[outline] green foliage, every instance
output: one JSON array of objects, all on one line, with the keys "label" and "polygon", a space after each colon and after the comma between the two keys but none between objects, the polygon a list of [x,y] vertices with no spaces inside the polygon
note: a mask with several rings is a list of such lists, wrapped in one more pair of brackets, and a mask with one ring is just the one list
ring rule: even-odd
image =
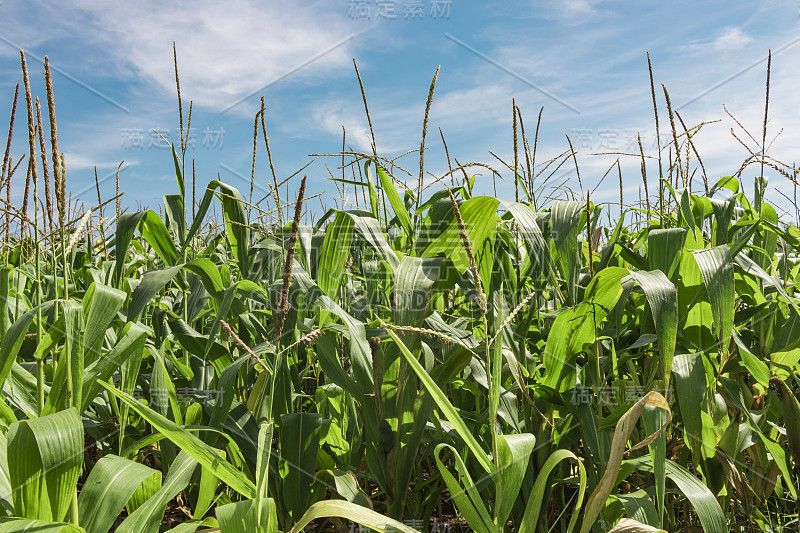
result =
[{"label": "green foliage", "polygon": [[[514,176],[530,201],[512,201],[479,194],[482,184],[464,171],[463,182],[433,191],[406,189],[395,160],[349,153],[352,177],[333,180],[362,194],[354,209],[330,209],[313,227],[302,224],[303,205],[281,204],[276,180],[271,209],[248,203],[235,187],[217,180],[209,182],[196,209],[187,209],[184,154],[172,149],[179,194],[165,195],[163,209],[119,214],[113,228],[60,227],[45,239],[35,232],[10,238],[0,283],[0,531],[158,532],[167,510],[180,510],[186,518],[170,531],[297,532],[311,526],[346,531],[350,521],[380,532],[415,530],[408,525],[459,517],[476,533],[540,532],[781,530],[796,520],[800,438],[797,367],[800,360],[800,311],[796,287],[800,270],[800,228],[780,220],[774,207],[764,201],[766,178],[758,178],[753,204],[739,189],[741,176],[723,178],[700,194],[678,181],[689,170],[659,177],[659,200],[625,211],[611,227],[602,226],[603,204],[579,201],[566,189],[552,202],[534,182],[538,168],[533,162]],[[291,226],[272,214],[296,208]]]}]

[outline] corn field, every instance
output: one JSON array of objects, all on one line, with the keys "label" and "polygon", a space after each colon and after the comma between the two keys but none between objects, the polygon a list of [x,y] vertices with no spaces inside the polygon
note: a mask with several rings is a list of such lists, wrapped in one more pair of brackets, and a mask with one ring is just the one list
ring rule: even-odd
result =
[{"label": "corn field", "polygon": [[[374,152],[353,152],[343,139],[341,152],[323,155],[335,170],[326,177],[351,204],[339,203],[309,223],[305,176],[277,177],[270,154],[269,195],[260,201],[216,179],[201,188],[185,142],[192,119],[184,120],[178,84],[181,142],[163,163],[174,169],[177,187],[156,210],[123,211],[120,194],[83,209],[68,196],[69,161],[59,152],[54,91],[46,61],[46,114],[31,92],[23,53],[21,94],[15,92],[1,180],[6,191],[0,299],[0,532],[265,532],[334,531],[523,533],[797,531],[800,467],[800,379],[800,303],[796,293],[800,231],[765,200],[769,172],[777,183],[795,184],[796,170],[768,156],[763,142],[750,135],[750,157],[721,178],[707,177],[693,137],[704,125],[687,127],[663,90],[670,141],[654,154],[627,154],[641,160],[644,194],[634,202],[596,203],[582,182],[573,149],[543,160],[518,108],[513,109],[513,159],[500,170],[448,160],[450,171],[431,180],[425,170],[428,117],[437,77],[431,83],[420,145],[418,174]],[[476,170],[514,184],[514,200],[480,195]],[[254,180],[256,150],[269,149],[263,102],[254,120]],[[557,171],[575,165],[579,189],[552,183]],[[11,203],[11,183],[25,174],[23,206]],[[26,158],[12,155],[12,134],[27,139]],[[18,106],[28,130],[13,130]],[[660,97],[650,73],[656,123]],[[287,182],[296,195],[282,198]]]}]

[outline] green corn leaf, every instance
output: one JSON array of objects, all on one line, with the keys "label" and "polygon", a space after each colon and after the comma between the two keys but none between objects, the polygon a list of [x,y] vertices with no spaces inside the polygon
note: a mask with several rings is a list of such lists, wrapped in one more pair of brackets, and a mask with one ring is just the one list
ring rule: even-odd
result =
[{"label": "green corn leaf", "polygon": [[520,229],[528,247],[528,253],[532,263],[538,265],[538,267],[542,281],[550,279],[555,269],[549,247],[536,220],[536,213],[530,206],[517,202],[508,202],[502,201],[502,205],[510,212]]},{"label": "green corn leaf", "polygon": [[[667,476],[678,488],[681,492],[691,503],[701,523],[703,531],[707,533],[728,533],[727,522],[721,507],[714,494],[693,474],[680,465],[670,460],[666,460]],[[625,464],[637,469],[645,471],[652,471],[650,457],[644,456],[640,458],[626,461]]]},{"label": "green corn leaf", "polygon": [[496,460],[497,470],[493,476],[496,489],[494,524],[505,524],[512,510],[513,505],[517,501],[524,477],[530,463],[530,457],[535,445],[535,437],[531,434],[520,434],[516,435],[498,435],[497,440],[498,456]]},{"label": "green corn leaf", "polygon": [[81,471],[83,456],[83,425],[76,409],[71,408],[63,411],[36,419],[17,422],[9,428],[7,448],[9,472],[15,513],[18,517],[50,521],[64,521]]},{"label": "green corn leaf", "polygon": [[[481,257],[487,255],[483,252],[485,243],[493,242],[497,227],[498,216],[496,212],[500,201],[490,197],[475,197],[461,203],[459,207],[466,229],[467,234],[477,261],[482,262]],[[450,258],[461,273],[465,272],[469,267],[469,260],[460,235],[457,221],[453,217],[450,222],[427,247],[421,255],[425,257],[433,257],[439,255],[443,255]],[[481,267],[481,275],[486,274]],[[483,260],[489,259],[494,260],[492,256]]]},{"label": "green corn leaf", "polygon": [[462,419],[458,412],[444,393],[425,370],[419,362],[395,333],[390,329],[386,332],[399,348],[409,365],[416,374],[447,419],[454,427],[460,436],[471,450],[482,467],[490,474],[493,470],[492,462],[484,451]]},{"label": "green corn leaf", "polygon": [[783,415],[789,448],[796,465],[800,465],[800,404],[798,400],[791,390],[786,384],[782,378],[775,376],[770,379],[770,389],[777,393],[783,411]]},{"label": "green corn leaf", "polygon": [[9,474],[7,452],[7,440],[5,435],[0,431],[0,507],[11,513],[13,516],[13,510],[12,489]]},{"label": "green corn leaf", "polygon": [[595,342],[597,329],[605,317],[612,309],[623,292],[620,280],[630,274],[628,270],[618,267],[609,267],[597,273],[587,288],[583,301],[577,308],[564,310],[557,317],[550,331],[545,348],[544,365],[547,371],[544,384],[560,392],[565,392],[575,386],[575,358],[586,346]]},{"label": "green corn leaf", "polygon": [[[492,533],[495,529],[491,518],[475,484],[458,452],[452,446],[442,443],[437,446],[434,453],[438,469],[458,510],[465,518],[470,528],[478,533]],[[442,451],[446,449],[452,453],[456,470],[459,476],[458,480],[453,476],[448,468],[441,459]]]},{"label": "green corn leaf", "polygon": [[572,460],[577,466],[579,487],[573,514],[569,521],[566,533],[571,533],[574,529],[580,514],[578,511],[582,505],[587,483],[587,475],[582,462],[574,453],[568,450],[561,449],[553,452],[544,464],[538,474],[526,506],[519,528],[519,533],[534,533],[537,529],[543,501],[547,487],[548,478],[557,465],[566,460]]},{"label": "green corn leaf", "polygon": [[9,306],[10,284],[11,276],[14,270],[13,266],[6,265],[0,269],[0,335],[5,336],[10,326]]},{"label": "green corn leaf", "polygon": [[337,493],[348,501],[370,509],[374,508],[371,500],[359,485],[354,473],[350,471],[343,471],[335,469],[317,472],[317,478],[335,486]]},{"label": "green corn leaf", "polygon": [[662,376],[667,388],[668,388],[676,342],[678,325],[678,314],[677,293],[674,285],[661,270],[654,270],[649,272],[631,271],[631,275],[643,290],[650,306],[659,342],[660,353],[663,372]]},{"label": "green corn leaf", "polygon": [[[394,293],[394,321],[397,325],[406,326],[420,327],[428,308],[431,292],[435,288],[451,288],[455,283],[458,274],[450,260],[442,257],[420,258],[405,256],[400,260],[395,272]],[[415,344],[411,342],[405,343],[414,349]]]},{"label": "green corn leaf", "polygon": [[[646,521],[649,525],[662,526],[665,509],[666,489],[666,432],[661,432],[655,440],[647,446],[652,461],[655,478],[655,490],[658,509],[653,508],[652,516],[648,513]],[[646,406],[641,415],[646,433],[652,434],[659,430],[667,421],[667,416],[663,409],[653,406]],[[638,518],[631,512],[628,507],[648,505],[647,509],[653,506],[649,496],[643,496],[641,500],[636,502],[621,500],[631,518]]]},{"label": "green corn leaf", "polygon": [[249,258],[250,232],[244,205],[244,200],[240,192],[235,188],[217,180],[212,180],[207,186],[205,193],[196,214],[182,247],[185,249],[199,230],[212,201],[216,190],[219,189],[222,201],[222,207],[226,225],[226,234],[231,246],[233,254],[237,259],[237,263],[242,276],[247,277],[251,274],[249,270]]},{"label": "green corn leaf", "polygon": [[[64,301],[62,306],[64,321],[65,345],[58,362],[56,374],[45,404],[44,414],[53,414],[69,405],[80,409],[83,399],[84,339],[84,311],[80,305],[72,301]],[[71,389],[71,397],[67,395]]]},{"label": "green corn leaf", "polygon": [[83,529],[74,525],[69,524],[22,518],[16,518],[2,517],[0,520],[0,533],[30,533],[34,532],[39,533],[84,533]]},{"label": "green corn leaf", "polygon": [[188,485],[197,466],[197,462],[185,451],[181,451],[172,464],[168,474],[161,487],[153,496],[149,498],[126,518],[115,531],[118,533],[157,533],[168,503]]},{"label": "green corn leaf", "polygon": [[580,264],[578,245],[578,235],[580,227],[581,216],[584,212],[586,207],[584,203],[575,201],[555,201],[551,207],[550,232],[556,251],[557,262],[562,276],[567,282],[569,300],[574,306],[578,303],[577,299],[578,295],[577,289],[578,275]]},{"label": "green corn leaf", "polygon": [[227,417],[236,394],[235,388],[242,365],[251,361],[251,357],[247,354],[238,358],[225,368],[217,382],[218,400],[212,408],[209,426],[213,427],[218,429],[222,427],[226,417]]},{"label": "green corn leaf", "polygon": [[[202,467],[198,487],[198,497],[193,512],[193,516],[197,517],[201,517],[205,515],[211,507],[215,500],[215,494],[219,484],[219,479],[212,470]],[[220,451],[220,455],[225,452]]]},{"label": "green corn leaf", "polygon": [[319,518],[338,517],[357,523],[379,533],[418,533],[416,530],[402,523],[382,515],[376,512],[353,503],[341,500],[329,500],[315,503],[309,509],[294,526],[289,533],[299,533],[308,523]]},{"label": "green corn leaf", "polygon": [[385,192],[390,204],[402,227],[410,239],[413,236],[413,227],[411,218],[406,208],[391,179],[380,165],[376,165],[381,187]]},{"label": "green corn leaf", "polygon": [[660,270],[674,283],[679,269],[682,252],[686,244],[687,228],[658,229],[650,231],[648,235],[648,260],[651,269]]},{"label": "green corn leaf", "polygon": [[183,196],[179,194],[171,194],[169,195],[164,195],[164,209],[168,228],[174,236],[178,238],[180,243],[185,239],[186,232],[185,209]]},{"label": "green corn leaf", "polygon": [[694,455],[696,462],[712,452],[715,443],[704,443],[702,438],[705,424],[702,417],[702,408],[707,391],[705,370],[702,360],[702,354],[697,353],[693,354],[681,354],[675,357],[672,370],[675,380],[675,388],[682,421],[684,426],[684,437],[687,445]]},{"label": "green corn leaf", "polygon": [[134,290],[131,296],[128,306],[128,321],[132,322],[138,320],[140,314],[160,291],[174,278],[181,269],[183,265],[176,265],[164,269],[150,270],[143,275],[141,281]]},{"label": "green corn leaf", "polygon": [[213,347],[215,346],[216,338],[221,328],[221,322],[228,319],[228,315],[236,296],[240,289],[255,289],[260,292],[264,293],[260,286],[253,286],[246,280],[240,280],[228,287],[224,292],[218,309],[208,335],[203,354],[203,360],[207,359]]},{"label": "green corn leaf", "polygon": [[344,213],[338,212],[334,220],[326,228],[324,241],[320,250],[320,256],[317,280],[319,287],[329,296],[336,299],[338,290],[341,285],[341,278],[348,260],[351,256],[350,248],[354,233],[354,221]]},{"label": "green corn leaf", "polygon": [[174,145],[170,144],[171,154],[172,152],[174,166],[175,168],[176,178],[180,193],[180,197],[185,197],[185,192],[184,177],[181,168],[180,160],[175,150]]},{"label": "green corn leaf", "polygon": [[139,228],[143,237],[152,247],[161,260],[168,266],[174,266],[179,260],[179,253],[171,236],[166,226],[158,214],[151,210],[148,210],[139,223]]},{"label": "green corn leaf", "polygon": [[720,189],[725,188],[729,190],[735,194],[739,192],[740,183],[738,179],[732,176],[726,176],[720,178],[710,189],[708,194],[712,195]]},{"label": "green corn leaf", "polygon": [[[787,451],[781,443],[771,440],[761,432],[756,433],[764,445],[765,449],[772,455],[774,463],[777,467],[781,475],[787,480],[792,479],[791,462],[788,457]],[[799,495],[798,490],[793,483],[787,483],[790,495],[797,501]]]},{"label": "green corn leaf", "polygon": [[734,258],[734,262],[745,272],[759,279],[775,289],[787,302],[791,304],[796,311],[800,314],[800,306],[797,305],[796,298],[791,297],[786,290],[782,281],[771,276],[750,258],[743,254],[739,254]]},{"label": "green corn leaf", "polygon": [[735,195],[733,195],[724,200],[710,198],[715,218],[713,228],[712,245],[716,246],[729,243],[729,229],[736,203]]},{"label": "green corn leaf", "polygon": [[755,355],[751,353],[734,329],[732,335],[734,341],[738,348],[738,351],[744,365],[756,381],[760,384],[765,387],[769,386],[770,374],[769,367]]},{"label": "green corn leaf", "polygon": [[38,311],[41,310],[44,314],[53,304],[53,302],[45,302],[41,307],[32,309],[21,316],[12,324],[0,342],[0,387],[2,387],[8,377],[32,320],[36,317]]},{"label": "green corn leaf", "polygon": [[81,412],[85,411],[95,398],[102,388],[97,381],[106,381],[121,367],[123,368],[121,385],[123,390],[130,391],[134,386],[142,358],[149,329],[139,323],[128,323],[120,333],[120,338],[113,348],[99,359],[87,367],[82,373],[83,387],[83,399],[81,405]]},{"label": "green corn leaf", "polygon": [[321,415],[316,413],[294,413],[281,415],[281,430],[279,435],[280,447],[280,458],[285,464],[285,474],[282,474],[283,480],[282,486],[283,500],[291,517],[297,519],[306,511],[312,485],[314,481],[321,434],[327,430],[330,420],[323,420]]},{"label": "green corn leaf", "polygon": [[399,252],[395,252],[388,243],[386,236],[378,220],[374,218],[368,213],[364,211],[352,210],[343,212],[354,221],[355,227],[359,234],[381,258],[389,264],[392,269],[396,268],[399,262]]},{"label": "green corn leaf", "polygon": [[364,173],[367,179],[369,194],[370,207],[372,214],[375,219],[380,220],[380,217],[378,209],[378,196],[375,181],[370,167],[372,162],[371,160],[366,160],[364,164]]},{"label": "green corn leaf", "polygon": [[[645,491],[641,489],[632,493],[615,495],[622,504],[628,517],[639,524],[641,526],[652,528],[647,531],[659,530],[654,526],[661,521],[649,494]],[[617,523],[617,528],[621,524],[624,519]]]},{"label": "green corn leaf", "polygon": [[694,256],[704,280],[708,294],[714,319],[714,333],[721,346],[723,360],[728,353],[734,321],[735,304],[734,271],[730,248],[725,244],[714,248],[694,251]]},{"label": "green corn leaf", "polygon": [[200,279],[204,288],[210,295],[216,299],[220,299],[224,288],[221,276],[219,272],[219,268],[210,260],[204,257],[200,257],[184,265],[185,269],[197,275]]},{"label": "green corn leaf", "polygon": [[304,293],[306,301],[334,314],[340,318],[346,326],[349,333],[350,347],[350,356],[353,367],[353,373],[363,393],[369,394],[374,392],[372,351],[367,340],[364,323],[354,318],[333,300],[322,292],[318,285],[313,282],[310,277],[299,265],[295,265],[293,273],[293,279]]},{"label": "green corn leaf", "polygon": [[[220,533],[278,533],[278,526],[275,502],[271,499],[249,500],[222,505],[216,508],[216,514],[220,529]],[[258,519],[259,513],[262,518],[260,523]]]},{"label": "green corn leaf", "polygon": [[100,382],[108,391],[122,401],[164,435],[203,466],[214,470],[220,479],[232,489],[249,498],[255,497],[255,485],[244,474],[237,470],[228,462],[221,459],[215,450],[187,431],[148,407],[142,404],[128,394],[105,382]]},{"label": "green corn leaf", "polygon": [[[101,458],[93,467],[78,498],[78,506],[81,526],[89,533],[106,533],[112,526],[116,518],[138,490],[138,499],[147,500],[161,487],[161,472],[124,458],[112,455],[108,455]],[[128,508],[130,513],[136,510]]]},{"label": "green corn leaf", "polygon": [[100,348],[107,329],[121,308],[127,296],[124,292],[102,284],[92,283],[82,301],[85,314],[85,325],[84,338],[85,354],[84,359],[87,366],[94,362],[100,355]]},{"label": "green corn leaf", "polygon": [[114,286],[120,287],[123,281],[122,274],[125,267],[128,249],[133,237],[135,231],[146,212],[142,211],[139,212],[122,214],[119,218],[117,222],[115,245],[115,265]]}]

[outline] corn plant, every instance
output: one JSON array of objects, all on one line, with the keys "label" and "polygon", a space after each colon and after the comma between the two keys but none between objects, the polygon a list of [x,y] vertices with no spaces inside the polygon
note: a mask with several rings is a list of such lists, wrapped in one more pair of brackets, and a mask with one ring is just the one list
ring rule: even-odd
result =
[{"label": "corn plant", "polygon": [[[185,123],[175,54],[181,139],[165,162],[175,171],[177,188],[157,209],[123,212],[119,193],[91,208],[77,211],[66,194],[67,161],[58,149],[54,90],[46,62],[47,129],[21,55],[28,133],[27,180],[32,183],[33,209],[5,205],[4,263],[0,278],[0,531],[142,532],[350,530],[352,523],[378,531],[432,530],[435,523],[487,533],[565,531],[772,531],[798,527],[800,442],[797,366],[800,361],[800,307],[796,293],[800,230],[767,201],[765,168],[793,181],[797,171],[767,156],[763,143],[729,176],[709,180],[692,139],[702,125],[688,129],[664,90],[672,135],[670,164],[640,150],[645,197],[626,204],[620,191],[619,218],[603,225],[610,206],[592,200],[592,193],[549,184],[558,168],[578,161],[572,149],[542,163],[528,141],[519,107],[513,106],[514,162],[506,165],[515,188],[514,201],[485,195],[472,166],[458,163],[431,185],[424,183],[426,134],[438,70],[429,89],[417,172],[406,171],[401,160],[370,154],[341,146],[341,177],[328,176],[345,202],[324,209],[310,225],[305,175],[294,199],[282,198],[269,144],[265,106],[254,116],[253,180],[261,135],[270,165],[270,194],[258,202],[221,180],[210,180],[197,201],[194,163],[189,197],[187,141],[192,114]],[[9,190],[16,171],[11,152],[17,98],[15,93],[1,182]],[[695,158],[703,177],[702,191],[692,185]],[[103,207],[114,201],[116,214],[106,220]]]}]

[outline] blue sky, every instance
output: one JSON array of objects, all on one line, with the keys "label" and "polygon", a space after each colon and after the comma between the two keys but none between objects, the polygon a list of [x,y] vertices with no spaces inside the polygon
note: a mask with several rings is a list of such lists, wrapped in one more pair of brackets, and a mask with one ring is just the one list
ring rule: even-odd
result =
[{"label": "blue sky", "polygon": [[[512,161],[511,99],[517,99],[530,138],[543,105],[538,158],[541,162],[568,149],[565,134],[573,138],[584,186],[593,187],[617,157],[592,153],[631,150],[638,131],[649,154],[655,154],[655,134],[645,51],[651,54],[657,83],[664,83],[688,126],[712,120],[694,139],[710,180],[735,172],[748,153],[729,133],[737,125],[723,112],[722,103],[760,140],[767,50],[774,50],[768,139],[783,130],[768,153],[788,163],[798,159],[800,92],[800,5],[797,1],[731,2],[683,2],[566,0],[492,3],[457,0],[403,0],[275,2],[150,1],[125,2],[1,0],[0,5],[0,127],[5,132],[14,85],[20,78],[18,48],[27,52],[35,93],[44,99],[43,66],[37,59],[48,55],[53,66],[60,146],[66,157],[68,188],[88,205],[95,204],[93,166],[97,166],[104,198],[114,195],[113,170],[124,160],[121,179],[125,205],[157,208],[164,194],[177,192],[169,153],[151,130],[156,129],[172,141],[177,140],[178,123],[171,41],[176,41],[185,113],[193,100],[193,144],[186,156],[196,160],[198,185],[219,177],[248,195],[254,115],[264,94],[272,152],[279,180],[308,163],[309,194],[320,194],[313,207],[342,205],[325,165],[338,177],[338,159],[308,155],[340,151],[342,126],[353,149],[369,151],[368,128],[351,58],[357,59],[366,90],[379,153],[390,158],[419,147],[428,87],[437,65],[442,65],[429,122],[426,170],[440,177],[448,168],[437,129],[442,128],[451,155],[463,162],[484,162],[501,171],[497,196],[513,198],[513,181],[489,150],[507,161]],[[637,197],[641,182],[638,159],[621,158],[625,202]],[[619,182],[615,173],[594,192],[595,201],[619,201]],[[258,154],[256,198],[264,195],[270,175],[264,150]],[[792,196],[791,183],[770,171],[770,198],[786,206],[774,188]],[[13,156],[25,154],[24,112],[18,112]],[[563,165],[555,178],[578,189],[573,165]],[[478,182],[482,192],[494,195],[491,176],[484,170]],[[417,175],[418,155],[402,157],[400,164]],[[659,92],[662,136],[670,131],[663,98]],[[759,169],[752,167],[743,174],[749,189]],[[13,193],[21,199],[23,183],[19,172]],[[653,177],[658,168],[651,164],[647,172]]]}]

